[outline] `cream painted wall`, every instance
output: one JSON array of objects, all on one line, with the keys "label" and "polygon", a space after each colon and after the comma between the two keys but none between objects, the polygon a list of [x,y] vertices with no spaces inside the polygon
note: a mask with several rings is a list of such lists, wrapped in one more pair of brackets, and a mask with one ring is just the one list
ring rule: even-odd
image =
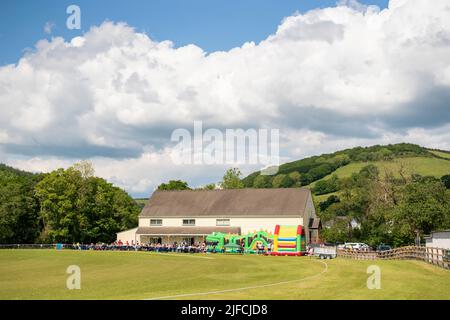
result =
[{"label": "cream painted wall", "polygon": [[[234,217],[197,217],[175,218],[154,218],[157,219],[162,219],[162,227],[171,227],[182,226],[182,219],[195,219],[195,226],[203,226],[212,227],[216,226],[216,219],[230,218],[230,227],[240,227],[242,235],[246,233],[261,230],[266,230],[270,232],[273,232],[276,225],[303,225],[303,218],[299,217],[298,218],[282,217],[265,218],[255,217],[242,218]],[[150,218],[139,218],[139,227],[150,227]]]},{"label": "cream painted wall", "polygon": [[449,249],[450,251],[450,239],[433,239],[433,240],[429,242],[427,240],[426,245],[427,247],[440,248],[445,249]]},{"label": "cream painted wall", "polygon": [[448,249],[450,250],[450,231],[444,231],[442,232],[437,232],[433,233],[431,238],[426,239],[426,246],[429,247],[439,248]]},{"label": "cream painted wall", "polygon": [[125,245],[126,241],[128,241],[130,245],[132,240],[133,241],[136,242],[137,238],[136,234],[137,228],[133,228],[135,229],[131,229],[117,233],[117,241],[121,240]]},{"label": "cream painted wall", "polygon": [[205,240],[205,236],[166,236],[168,235],[160,236],[138,235],[138,239],[141,244],[149,244],[153,243],[154,244],[158,243],[158,238],[161,238],[162,243],[169,243],[171,244],[175,242],[179,244],[180,244],[184,241],[189,244],[190,244],[191,240],[191,238],[194,238],[194,243],[200,243],[204,241]]}]

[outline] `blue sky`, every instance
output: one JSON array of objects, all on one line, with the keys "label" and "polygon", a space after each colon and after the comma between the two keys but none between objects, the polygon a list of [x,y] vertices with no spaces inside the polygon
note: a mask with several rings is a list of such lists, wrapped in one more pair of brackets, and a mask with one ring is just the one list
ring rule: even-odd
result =
[{"label": "blue sky", "polygon": [[[66,1],[46,0],[35,1],[31,0],[2,0],[0,4],[0,43],[2,43],[0,53],[0,65],[17,62],[27,48],[32,48],[39,39],[61,36],[68,40],[87,31],[91,25],[100,25],[104,20],[124,21],[138,31],[147,33],[151,38],[159,41],[169,39],[179,46],[194,43],[208,52],[222,50],[228,50],[249,41],[259,42],[274,32],[284,17],[291,15],[296,11],[305,12],[312,9],[334,6],[338,0],[221,0],[197,0],[193,1],[179,0],[135,0],[129,1],[107,0]],[[66,9],[69,4],[75,4],[81,7],[82,21],[81,30],[69,30],[65,27],[67,16]],[[360,3],[378,5],[381,9],[387,6],[388,0],[361,0]],[[52,35],[44,33],[44,25],[48,22],[54,23]]]},{"label": "blue sky", "polygon": [[[450,151],[450,5],[448,0],[389,0],[354,0],[339,1],[335,0],[255,0],[215,1],[209,0],[97,1],[1,0],[0,5],[0,162],[28,171],[46,172],[62,167],[66,168],[81,160],[91,160],[98,175],[123,188],[135,196],[148,196],[160,183],[179,178],[194,187],[219,181],[229,166],[237,166],[246,174],[262,168],[265,163],[177,163],[172,153],[176,148],[171,136],[178,128],[192,131],[195,121],[201,121],[204,129],[216,129],[222,133],[230,129],[278,129],[280,137],[280,163],[358,146],[407,142]],[[81,30],[68,30],[66,9],[71,3],[81,7]],[[43,30],[47,23],[53,25],[50,33]]]}]

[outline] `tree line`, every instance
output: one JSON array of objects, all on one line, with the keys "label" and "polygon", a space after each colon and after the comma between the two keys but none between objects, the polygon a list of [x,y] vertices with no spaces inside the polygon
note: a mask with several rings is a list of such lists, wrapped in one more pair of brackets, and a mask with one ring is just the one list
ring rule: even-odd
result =
[{"label": "tree line", "polygon": [[89,243],[94,242],[111,242],[115,240],[115,233],[136,226],[139,212],[139,208],[133,199],[124,191],[101,178],[95,177],[92,165],[87,162],[81,162],[67,169],[59,169],[46,174],[33,174],[14,169],[4,165],[0,165],[0,243],[49,243],[62,242],[66,243],[79,242]]},{"label": "tree line", "polygon": [[376,245],[382,243],[398,246],[411,244],[436,230],[450,229],[450,175],[445,176],[440,179],[434,177],[411,174],[405,174],[400,166],[397,173],[386,171],[381,174],[375,165],[368,165],[350,177],[335,179],[334,183],[338,185],[339,192],[330,196],[324,201],[318,203],[318,214],[321,218],[323,225],[322,236],[323,240],[331,242],[365,242],[371,245]]},{"label": "tree line", "polygon": [[334,172],[339,168],[351,163],[358,162],[381,161],[388,161],[396,158],[400,158],[416,156],[425,157],[437,157],[425,148],[417,145],[405,143],[399,144],[383,145],[378,145],[367,147],[359,147],[343,150],[328,154],[324,154],[303,159],[283,164],[279,166],[277,175],[263,175],[258,171],[250,174],[242,180],[245,186],[249,188],[285,188],[306,186]]}]

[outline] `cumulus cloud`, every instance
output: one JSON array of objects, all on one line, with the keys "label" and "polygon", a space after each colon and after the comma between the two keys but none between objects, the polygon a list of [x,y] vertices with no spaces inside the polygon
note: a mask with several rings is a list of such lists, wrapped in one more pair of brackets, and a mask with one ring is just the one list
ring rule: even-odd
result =
[{"label": "cumulus cloud", "polygon": [[[189,171],[186,177],[193,185],[205,179],[216,181],[224,167],[187,169],[174,166],[166,154],[171,147],[170,134],[176,128],[192,128],[193,120],[202,120],[205,128],[279,128],[284,140],[281,151],[285,160],[356,145],[408,141],[435,147],[448,148],[450,116],[450,6],[446,0],[435,0],[431,6],[428,0],[391,0],[387,9],[362,5],[353,0],[339,1],[336,7],[313,10],[303,14],[298,13],[284,19],[275,32],[259,43],[249,42],[228,51],[207,53],[195,45],[176,47],[169,41],[155,41],[124,23],[105,22],[92,28],[82,36],[67,41],[58,37],[38,42],[34,51],[26,54],[16,64],[0,67],[0,149],[7,161],[26,168],[47,169],[46,164],[68,164],[78,159],[91,158],[99,165],[98,172],[133,192],[147,192],[162,180],[182,175],[184,170]],[[149,163],[149,157],[160,160]],[[256,169],[249,165],[246,170]]]}]

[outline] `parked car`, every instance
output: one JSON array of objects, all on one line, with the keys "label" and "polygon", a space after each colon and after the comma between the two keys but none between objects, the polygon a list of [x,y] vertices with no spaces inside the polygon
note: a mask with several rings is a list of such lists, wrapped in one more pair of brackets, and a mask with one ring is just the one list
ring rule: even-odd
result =
[{"label": "parked car", "polygon": [[370,248],[367,244],[363,243],[345,243],[344,245],[344,249],[359,250],[370,250]]},{"label": "parked car", "polygon": [[385,251],[392,250],[392,247],[389,245],[383,244],[381,244],[377,246],[376,251]]},{"label": "parked car", "polygon": [[443,260],[447,262],[450,262],[450,250],[446,250],[446,255],[444,255]]}]

